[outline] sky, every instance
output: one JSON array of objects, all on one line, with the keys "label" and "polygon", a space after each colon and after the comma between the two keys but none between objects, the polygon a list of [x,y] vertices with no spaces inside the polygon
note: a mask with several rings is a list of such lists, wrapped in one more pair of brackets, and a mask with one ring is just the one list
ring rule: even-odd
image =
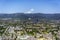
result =
[{"label": "sky", "polygon": [[60,13],[60,0],[0,0],[0,13]]}]

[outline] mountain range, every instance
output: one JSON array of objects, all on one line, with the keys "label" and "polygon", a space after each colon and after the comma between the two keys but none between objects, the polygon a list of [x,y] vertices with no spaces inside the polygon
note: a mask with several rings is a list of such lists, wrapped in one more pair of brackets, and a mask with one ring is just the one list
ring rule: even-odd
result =
[{"label": "mountain range", "polygon": [[60,18],[60,13],[50,14],[37,13],[32,13],[30,14],[26,13],[28,14],[20,13],[15,13],[11,14],[0,14],[0,18],[13,18],[26,19],[30,18],[35,19],[53,19],[56,20],[54,19],[59,20]]}]

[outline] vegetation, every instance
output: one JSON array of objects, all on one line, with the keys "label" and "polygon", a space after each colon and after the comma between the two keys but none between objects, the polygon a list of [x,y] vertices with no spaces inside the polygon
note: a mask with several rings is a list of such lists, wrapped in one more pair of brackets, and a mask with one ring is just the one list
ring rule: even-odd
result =
[{"label": "vegetation", "polygon": [[[60,24],[60,22],[55,22],[59,20],[54,21],[56,20],[54,20],[53,23],[51,19],[50,21],[42,20],[41,22],[40,18],[38,22],[31,20],[27,19],[29,20],[18,20],[20,21],[16,20],[17,21],[13,20],[9,20],[5,21],[7,20],[2,20],[0,24],[1,24],[0,26],[0,34],[2,37],[2,35],[6,29],[6,28],[10,26],[13,27],[17,27],[18,26],[24,28],[22,29],[23,33],[20,34],[22,35],[26,34],[30,35],[34,35],[32,36],[36,37],[37,33],[42,34],[47,34],[52,33],[52,35],[57,39],[55,40],[59,39],[57,37],[58,34],[57,34],[60,29],[60,27],[59,29],[60,25],[57,24]],[[20,30],[15,30],[15,33],[18,33],[16,32]],[[3,24],[3,26],[1,26],[2,25]],[[7,23],[7,21],[8,21],[8,22]],[[7,32],[7,34],[8,34],[8,33]]]}]

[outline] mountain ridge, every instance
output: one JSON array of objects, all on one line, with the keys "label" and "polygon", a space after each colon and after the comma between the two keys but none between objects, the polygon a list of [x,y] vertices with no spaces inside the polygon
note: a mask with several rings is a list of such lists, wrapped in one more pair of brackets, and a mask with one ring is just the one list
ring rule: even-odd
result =
[{"label": "mountain ridge", "polygon": [[30,18],[35,19],[55,19],[59,20],[60,18],[60,13],[50,14],[37,13],[26,14],[22,13],[14,13],[12,14],[0,14],[0,18],[15,18],[26,19]]}]

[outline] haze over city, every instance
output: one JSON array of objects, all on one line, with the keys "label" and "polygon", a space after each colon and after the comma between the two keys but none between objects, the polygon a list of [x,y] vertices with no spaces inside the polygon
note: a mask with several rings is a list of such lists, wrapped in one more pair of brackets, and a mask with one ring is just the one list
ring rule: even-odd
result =
[{"label": "haze over city", "polygon": [[60,13],[60,0],[0,0],[0,13],[9,13],[7,14],[12,13]]}]

